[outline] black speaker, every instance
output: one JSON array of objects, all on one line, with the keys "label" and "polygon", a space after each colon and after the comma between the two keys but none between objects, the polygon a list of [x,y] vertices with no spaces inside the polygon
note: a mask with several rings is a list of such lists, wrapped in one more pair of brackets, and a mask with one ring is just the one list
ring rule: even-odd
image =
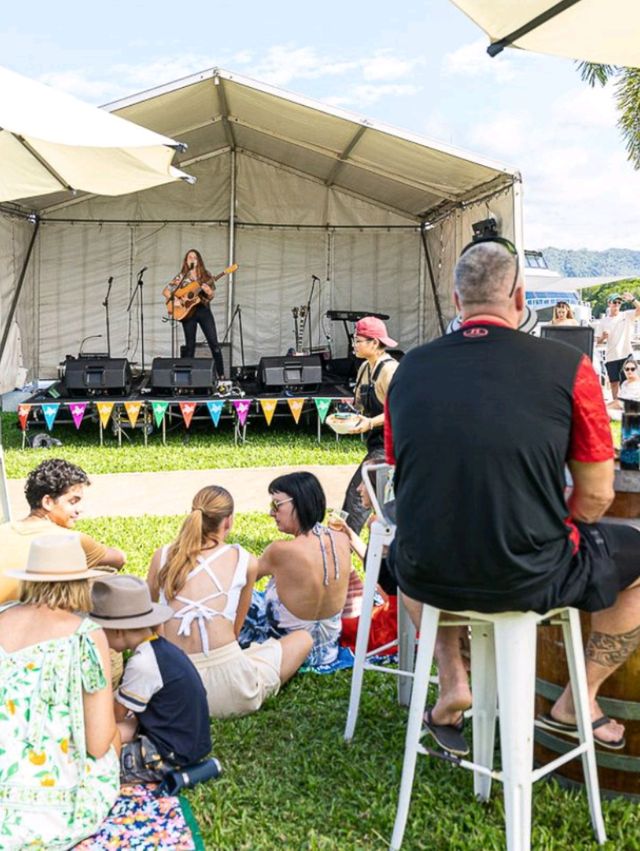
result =
[{"label": "black speaker", "polygon": [[313,355],[311,356],[292,356],[264,357],[260,359],[258,370],[259,381],[266,388],[279,388],[296,386],[319,385],[322,381],[322,366],[320,357]]},{"label": "black speaker", "polygon": [[[232,363],[232,351],[230,343],[227,342],[223,343],[219,343],[219,348],[221,352],[222,356],[225,376],[230,376]],[[195,352],[194,356],[197,358],[211,358],[211,351],[207,343],[199,341],[195,346]],[[185,345],[180,345],[180,353],[181,357],[185,357]]]},{"label": "black speaker", "polygon": [[70,396],[88,395],[128,395],[131,390],[132,377],[130,364],[126,358],[90,357],[75,358],[67,355],[64,366],[64,382],[67,392]]},{"label": "black speaker", "polygon": [[594,329],[590,326],[563,326],[545,325],[541,327],[541,337],[564,343],[573,346],[590,358],[593,358],[594,338]]},{"label": "black speaker", "polygon": [[158,392],[182,394],[187,393],[212,393],[214,380],[214,364],[212,358],[182,358],[176,359],[160,357],[155,357],[152,363],[151,377],[150,384],[153,392]]}]

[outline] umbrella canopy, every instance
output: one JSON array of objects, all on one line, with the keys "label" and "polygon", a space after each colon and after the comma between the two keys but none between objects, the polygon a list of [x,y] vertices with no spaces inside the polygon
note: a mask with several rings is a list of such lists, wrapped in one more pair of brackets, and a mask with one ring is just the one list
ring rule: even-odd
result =
[{"label": "umbrella canopy", "polygon": [[180,179],[192,182],[193,178],[170,165],[175,152],[182,146],[174,140],[151,131],[4,68],[0,68],[0,202],[57,192],[63,189],[81,190],[102,195],[117,195],[138,191]]},{"label": "umbrella canopy", "polygon": [[451,0],[454,4],[485,31],[491,40],[488,52],[493,56],[507,46],[597,63],[634,67],[640,67],[640,1],[631,0],[531,0]]}]

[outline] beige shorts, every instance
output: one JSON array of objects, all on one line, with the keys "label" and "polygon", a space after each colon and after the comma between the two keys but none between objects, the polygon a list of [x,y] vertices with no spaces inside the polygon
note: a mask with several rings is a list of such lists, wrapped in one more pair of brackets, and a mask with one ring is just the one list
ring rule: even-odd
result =
[{"label": "beige shorts", "polygon": [[206,690],[210,716],[216,718],[247,715],[258,710],[269,696],[277,694],[281,684],[280,676],[282,653],[280,642],[271,638],[262,644],[254,643],[244,650],[235,642],[212,651],[207,655],[201,653],[188,655],[198,671]]}]

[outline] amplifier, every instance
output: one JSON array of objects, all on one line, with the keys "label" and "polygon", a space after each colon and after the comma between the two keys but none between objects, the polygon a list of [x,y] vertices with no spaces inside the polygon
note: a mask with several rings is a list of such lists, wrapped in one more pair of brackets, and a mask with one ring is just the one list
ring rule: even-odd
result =
[{"label": "amplifier", "polygon": [[77,359],[68,355],[64,363],[64,383],[67,393],[71,396],[88,395],[127,395],[131,392],[132,376],[129,361],[125,358],[110,358],[101,356],[94,358],[85,356]]},{"label": "amplifier", "polygon": [[271,387],[278,388],[296,386],[319,385],[322,381],[322,367],[320,357],[313,355],[311,356],[292,356],[264,357],[260,359],[258,370],[258,377],[261,384],[266,388]]},{"label": "amplifier", "polygon": [[594,338],[594,329],[590,326],[563,326],[545,325],[540,327],[540,337],[553,340],[575,347],[590,358],[593,358]]},{"label": "amplifier", "polygon": [[196,392],[209,394],[213,391],[214,377],[214,364],[212,358],[180,358],[176,359],[161,357],[155,357],[152,364],[150,384],[152,391],[179,394]]}]

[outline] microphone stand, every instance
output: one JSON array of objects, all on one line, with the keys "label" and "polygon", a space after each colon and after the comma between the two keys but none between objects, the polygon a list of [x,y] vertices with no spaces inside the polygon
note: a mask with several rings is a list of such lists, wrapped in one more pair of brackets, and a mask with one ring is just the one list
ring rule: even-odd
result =
[{"label": "microphone stand", "polygon": [[236,316],[238,317],[240,341],[241,361],[243,370],[245,366],[244,341],[243,336],[242,313],[241,307],[238,303],[236,306],[226,330],[222,342],[227,343],[227,338],[231,329]]},{"label": "microphone stand", "polygon": [[141,374],[145,374],[145,361],[144,338],[144,316],[143,293],[143,274],[147,267],[139,272],[137,282],[127,307],[127,312],[130,312],[135,297],[139,294],[140,329],[141,345]]},{"label": "microphone stand", "polygon": [[106,331],[107,349],[107,353],[109,358],[111,357],[110,334],[109,309],[109,301],[110,293],[113,281],[113,275],[108,280],[108,287],[106,295],[104,300],[102,304],[105,309],[106,317]]},{"label": "microphone stand", "polygon": [[309,339],[309,355],[312,355],[312,333],[311,310],[312,301],[315,285],[320,279],[316,276],[312,274],[312,282],[307,303],[306,304],[306,313],[308,325]]}]

